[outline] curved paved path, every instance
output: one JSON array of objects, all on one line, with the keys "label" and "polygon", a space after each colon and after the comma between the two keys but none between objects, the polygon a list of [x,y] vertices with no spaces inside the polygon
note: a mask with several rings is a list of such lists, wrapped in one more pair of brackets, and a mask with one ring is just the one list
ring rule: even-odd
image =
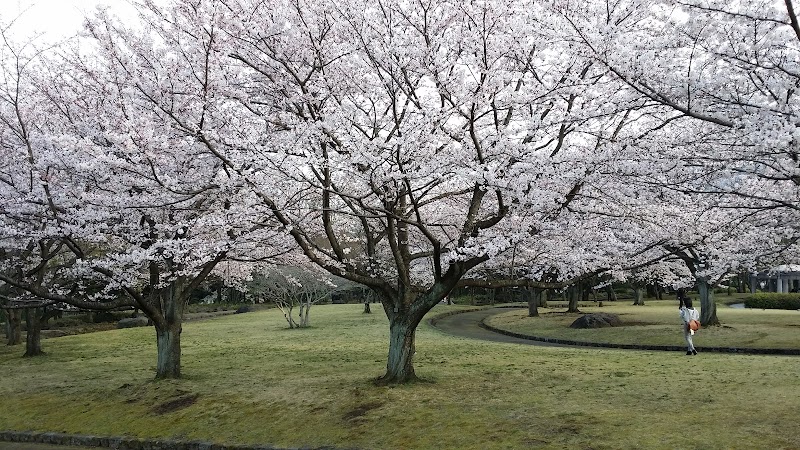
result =
[{"label": "curved paved path", "polygon": [[544,342],[510,336],[494,332],[481,326],[483,320],[488,317],[504,311],[508,311],[509,307],[494,307],[492,308],[453,314],[438,318],[434,317],[428,321],[429,325],[442,331],[448,334],[467,338],[499,342],[541,346],[560,347],[573,347],[569,345]]},{"label": "curved paved path", "polygon": [[[483,326],[483,320],[490,316],[504,311],[508,311],[509,307],[493,307],[491,308],[436,317],[428,320],[429,325],[451,335],[483,340],[530,345],[556,347],[586,347],[616,349],[657,351],[685,351],[685,345],[672,345],[609,344],[567,341],[555,339],[551,343],[544,338],[539,338],[517,334],[517,338],[514,333],[504,334],[501,330],[493,331]],[[728,353],[785,355],[800,356],[800,349],[737,348],[723,347],[705,347],[697,346],[698,350],[702,352],[711,352]]]}]

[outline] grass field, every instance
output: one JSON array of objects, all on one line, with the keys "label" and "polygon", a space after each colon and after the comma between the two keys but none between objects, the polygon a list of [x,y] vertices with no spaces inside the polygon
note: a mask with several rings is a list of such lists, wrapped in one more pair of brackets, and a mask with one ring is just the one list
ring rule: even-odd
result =
[{"label": "grass field", "polygon": [[[701,449],[800,448],[797,419],[800,408],[800,357],[705,354],[691,359],[677,352],[660,352],[534,347],[476,341],[447,336],[423,323],[417,335],[416,370],[426,381],[397,387],[377,387],[369,382],[385,369],[387,322],[382,313],[362,314],[363,305],[330,305],[314,307],[311,314],[313,329],[288,330],[280,313],[272,310],[186,323],[183,334],[183,380],[153,381],[155,358],[154,330],[147,328],[117,330],[43,340],[46,357],[22,359],[23,347],[0,347],[0,429],[50,431],[87,434],[210,440],[227,443],[257,443],[296,447],[328,445],[375,449],[474,449],[529,448],[622,449],[626,448]],[[436,314],[460,307],[439,306],[431,313]]]},{"label": "grass field", "polygon": [[[496,328],[536,336],[590,342],[599,342],[619,344],[664,345],[685,345],[681,329],[681,323],[675,301],[648,301],[645,306],[633,306],[627,302],[606,302],[603,307],[585,306],[580,308],[582,313],[602,312],[618,314],[624,326],[594,329],[573,329],[568,326],[581,314],[565,314],[564,309],[540,308],[540,318],[527,318],[527,309],[513,309],[490,318],[487,323]],[[800,311],[735,309],[719,303],[716,311],[722,325],[702,328],[695,336],[694,342],[697,347],[712,347],[800,349]]]}]

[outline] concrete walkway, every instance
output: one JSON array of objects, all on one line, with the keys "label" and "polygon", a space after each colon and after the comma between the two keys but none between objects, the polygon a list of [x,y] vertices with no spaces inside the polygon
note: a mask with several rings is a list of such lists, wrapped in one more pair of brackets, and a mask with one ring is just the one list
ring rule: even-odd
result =
[{"label": "concrete walkway", "polygon": [[[448,334],[474,339],[528,345],[556,347],[585,347],[656,351],[666,351],[681,352],[685,351],[685,346],[679,345],[618,344],[585,342],[579,342],[561,339],[537,337],[496,329],[492,329],[483,323],[486,318],[502,312],[508,311],[509,307],[494,307],[475,311],[450,314],[432,318],[427,322],[432,326]],[[697,346],[697,351],[704,352],[800,356],[800,349],[739,348],[727,347],[705,347]]]},{"label": "concrete walkway", "polygon": [[453,314],[442,317],[434,317],[428,321],[430,325],[448,334],[472,339],[529,345],[556,347],[570,347],[570,345],[545,342],[511,336],[491,331],[481,325],[484,319],[498,313],[508,311],[509,307],[494,307],[492,308]]}]

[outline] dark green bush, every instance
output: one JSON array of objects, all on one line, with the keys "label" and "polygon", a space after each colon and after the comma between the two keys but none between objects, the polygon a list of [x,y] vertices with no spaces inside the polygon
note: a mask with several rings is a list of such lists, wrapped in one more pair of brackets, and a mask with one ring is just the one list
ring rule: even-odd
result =
[{"label": "dark green bush", "polygon": [[757,293],[746,299],[745,300],[745,306],[749,308],[766,309],[776,309],[795,310],[800,309],[800,293]]},{"label": "dark green bush", "polygon": [[85,313],[80,315],[66,315],[61,318],[56,318],[52,319],[50,323],[50,327],[55,328],[62,328],[80,326],[84,325],[91,322]]}]

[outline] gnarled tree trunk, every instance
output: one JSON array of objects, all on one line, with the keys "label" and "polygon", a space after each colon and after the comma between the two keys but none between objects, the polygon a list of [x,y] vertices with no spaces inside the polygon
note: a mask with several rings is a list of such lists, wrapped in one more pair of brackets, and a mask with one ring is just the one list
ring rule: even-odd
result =
[{"label": "gnarled tree trunk", "polygon": [[389,349],[386,373],[376,381],[381,385],[385,384],[404,383],[416,379],[413,363],[413,359],[415,351],[415,333],[420,320],[409,316],[395,314],[390,320],[389,341]]},{"label": "gnarled tree trunk", "polygon": [[700,299],[700,305],[701,309],[700,316],[700,321],[702,326],[720,325],[720,322],[716,314],[716,305],[714,301],[713,288],[705,277],[698,277],[697,280],[698,292]]},{"label": "gnarled tree trunk", "polygon": [[439,303],[448,294],[452,286],[448,288],[437,284],[428,292],[419,296],[411,291],[407,291],[402,288],[397,294],[397,298],[379,297],[390,324],[389,331],[389,348],[386,373],[375,381],[379,385],[406,383],[417,379],[415,372],[413,361],[415,353],[415,342],[416,330],[426,313]]},{"label": "gnarled tree trunk", "polygon": [[41,348],[41,308],[25,308],[25,314],[26,326],[27,330],[26,335],[26,351],[23,357],[32,357],[44,354]]}]

